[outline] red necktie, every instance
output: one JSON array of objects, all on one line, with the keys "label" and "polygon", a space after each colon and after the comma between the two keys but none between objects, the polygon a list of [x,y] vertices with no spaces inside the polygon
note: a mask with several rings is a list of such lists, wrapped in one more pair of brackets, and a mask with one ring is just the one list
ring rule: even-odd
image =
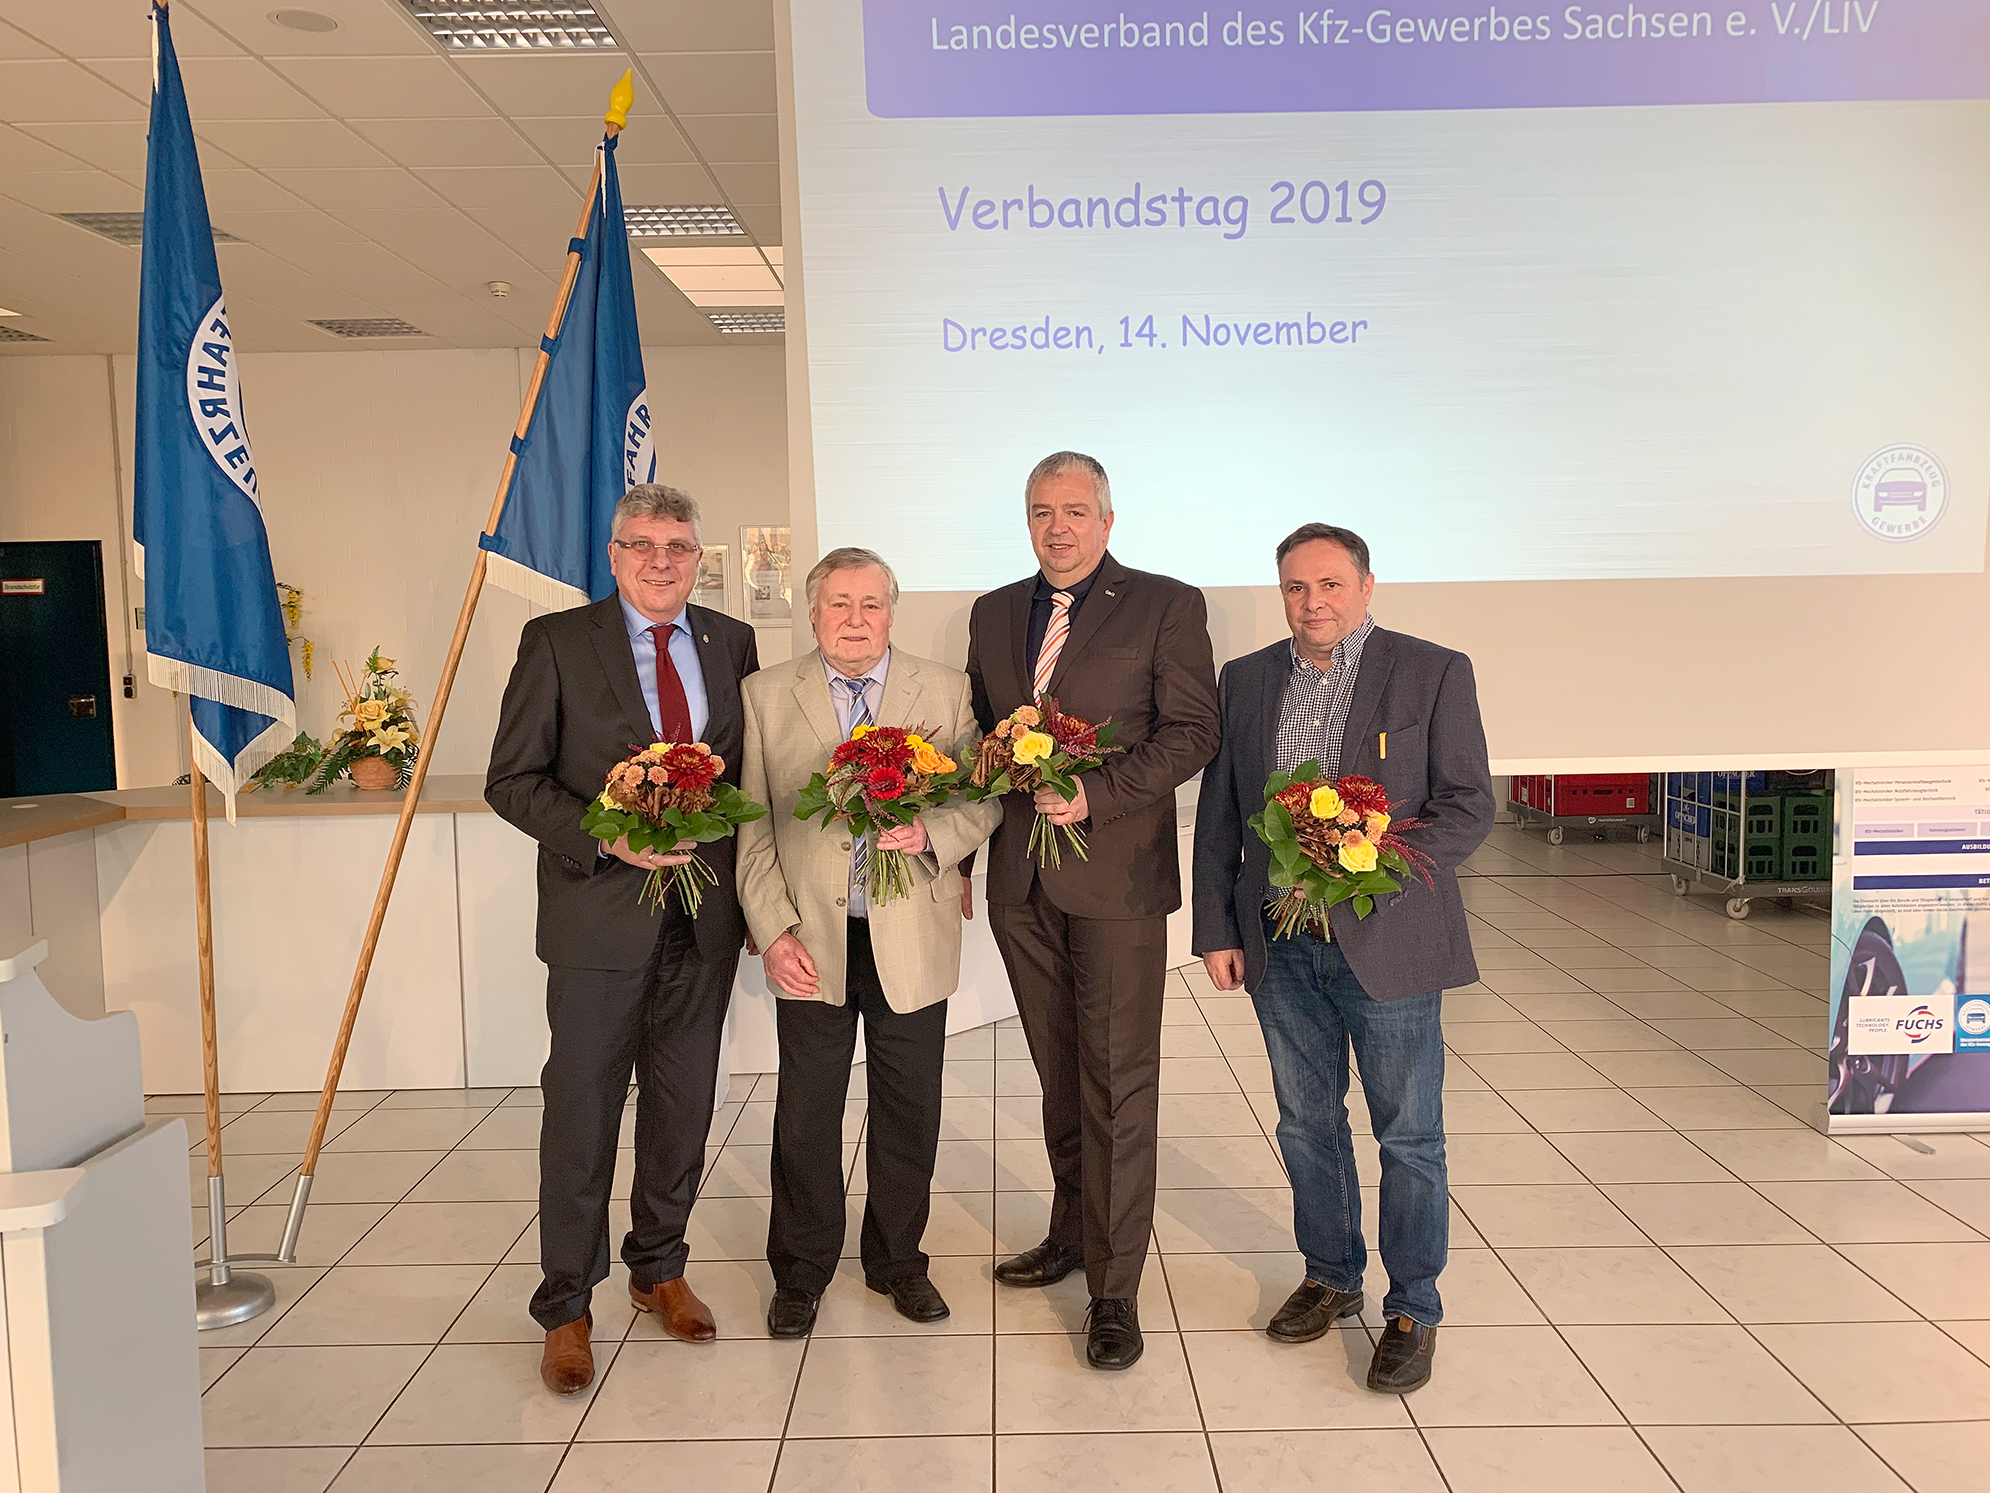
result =
[{"label": "red necktie", "polygon": [[655,642],[659,740],[686,745],[694,740],[689,705],[683,685],[669,652],[669,640],[675,625],[657,625],[649,630]]}]

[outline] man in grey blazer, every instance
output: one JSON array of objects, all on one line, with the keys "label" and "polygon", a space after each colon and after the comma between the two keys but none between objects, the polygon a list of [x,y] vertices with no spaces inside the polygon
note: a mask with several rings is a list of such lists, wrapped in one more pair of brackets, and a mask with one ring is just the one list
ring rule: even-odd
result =
[{"label": "man in grey blazer", "polygon": [[[1346,1105],[1351,1044],[1381,1157],[1380,1249],[1391,1286],[1383,1305],[1386,1326],[1368,1373],[1369,1388],[1399,1394],[1428,1382],[1441,1308],[1436,1282],[1447,1258],[1448,1204],[1441,1098],[1444,1062],[1440,1017],[1442,991],[1478,979],[1456,872],[1494,822],[1494,800],[1471,663],[1463,654],[1376,627],[1367,611],[1374,584],[1366,542],[1346,528],[1307,523],[1277,547],[1280,589],[1291,637],[1229,663],[1220,676],[1223,747],[1203,776],[1194,841],[1193,946],[1218,990],[1249,989],[1265,1034],[1280,1115],[1277,1136],[1293,1186],[1296,1235],[1307,1274],[1267,1328],[1281,1342],[1309,1342],[1360,1311],[1366,1255]],[[1332,778],[1359,773],[1383,784],[1396,819],[1422,821],[1406,838],[1434,860],[1434,890],[1415,880],[1360,920],[1346,902],[1332,910],[1327,940],[1307,930],[1277,939],[1266,919],[1270,854],[1245,821],[1262,808],[1269,774],[1315,759]]]},{"label": "man in grey blazer", "polygon": [[768,1313],[768,1332],[779,1339],[808,1336],[844,1243],[843,1115],[858,1024],[864,1025],[868,1089],[867,1186],[859,1249],[866,1283],[913,1321],[930,1324],[949,1316],[922,1249],[939,1134],[948,999],[958,985],[964,904],[958,863],[986,840],[1003,813],[999,803],[955,799],[880,837],[878,848],[906,853],[915,883],[910,894],[875,906],[866,901],[865,862],[872,848],[853,839],[847,826],[795,818],[799,791],[860,724],[922,730],[935,747],[957,758],[976,727],[966,674],[891,646],[890,631],[898,584],[882,558],[866,549],[833,550],[807,575],[805,591],[817,649],[745,681],[742,789],[771,810],[738,837],[739,897],[775,992],[780,1061],[771,1164],[772,1197],[768,1252],[776,1289]]}]

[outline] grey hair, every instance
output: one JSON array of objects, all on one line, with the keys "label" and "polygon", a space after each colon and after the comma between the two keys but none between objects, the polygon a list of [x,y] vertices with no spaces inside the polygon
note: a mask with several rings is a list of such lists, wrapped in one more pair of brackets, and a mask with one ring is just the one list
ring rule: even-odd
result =
[{"label": "grey hair", "polygon": [[891,566],[879,555],[871,550],[854,547],[842,547],[829,552],[809,571],[805,580],[805,599],[808,606],[813,607],[821,584],[830,575],[839,571],[875,566],[881,570],[888,584],[890,603],[894,608],[900,596],[899,585]]},{"label": "grey hair", "polygon": [[686,522],[697,532],[701,526],[698,503],[688,494],[679,489],[661,484],[647,483],[633,486],[616,505],[611,532],[618,535],[624,521],[631,518],[665,519]]},{"label": "grey hair", "polygon": [[1106,471],[1099,461],[1086,454],[1067,450],[1054,453],[1038,462],[1027,477],[1025,485],[1025,501],[1027,509],[1035,487],[1042,481],[1072,470],[1082,471],[1092,479],[1099,503],[1101,520],[1112,515],[1111,489]]},{"label": "grey hair", "polygon": [[1281,541],[1276,550],[1276,563],[1281,564],[1291,550],[1304,543],[1320,540],[1331,542],[1343,548],[1354,562],[1358,575],[1364,579],[1371,575],[1369,546],[1361,537],[1350,529],[1313,521],[1301,526]]}]

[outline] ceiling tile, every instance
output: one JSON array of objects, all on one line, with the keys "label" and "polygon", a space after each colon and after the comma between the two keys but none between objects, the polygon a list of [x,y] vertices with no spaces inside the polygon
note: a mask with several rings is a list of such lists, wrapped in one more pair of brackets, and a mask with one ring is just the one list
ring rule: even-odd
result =
[{"label": "ceiling tile", "polygon": [[261,172],[245,168],[203,169],[203,182],[211,213],[220,225],[231,230],[235,212],[270,212],[303,210],[306,203]]},{"label": "ceiling tile", "polygon": [[340,170],[271,171],[270,176],[280,185],[308,203],[333,211],[354,208],[431,208],[440,205],[434,193],[411,174],[398,168],[375,170],[358,169]]},{"label": "ceiling tile", "polygon": [[770,51],[643,54],[642,59],[673,111],[678,114],[775,113],[776,107],[774,53]]},{"label": "ceiling tile", "polygon": [[409,167],[441,167],[522,166],[544,164],[540,152],[505,120],[487,115],[481,118],[451,119],[382,119],[355,122],[353,127],[390,158]]},{"label": "ceiling tile", "polygon": [[640,52],[766,50],[774,46],[773,0],[731,0],[715,4],[708,0],[598,0],[597,9],[605,4],[610,14],[610,24],[620,38]]},{"label": "ceiling tile", "polygon": [[0,62],[0,108],[10,124],[145,119],[147,108],[74,62],[63,59]]},{"label": "ceiling tile", "polygon": [[268,18],[276,7],[271,0],[180,0],[183,7],[190,2],[208,20],[249,49],[267,57],[354,56],[435,56],[435,46],[396,0],[307,0],[306,7],[339,21],[338,30],[327,33],[298,32],[277,25]]},{"label": "ceiling tile", "polygon": [[[625,204],[711,203],[719,200],[719,194],[707,172],[696,165],[629,166],[618,163],[618,175]],[[584,191],[589,176],[589,169],[571,167],[566,169],[570,178]]]},{"label": "ceiling tile", "polygon": [[[558,165],[591,168],[595,152],[603,137],[603,122],[600,114],[556,117],[514,117],[513,122]],[[659,113],[653,111],[645,117],[632,114],[630,127],[618,137],[617,154],[618,168],[625,169],[632,164],[682,164],[694,160],[682,135]]]},{"label": "ceiling tile", "polygon": [[365,233],[321,211],[298,208],[290,210],[229,212],[227,222],[228,230],[250,244],[264,246],[281,253],[284,246],[299,243],[364,242]]},{"label": "ceiling tile", "polygon": [[772,164],[779,161],[777,119],[775,114],[681,115],[678,120],[706,160],[715,164],[750,163]]},{"label": "ceiling tile", "polygon": [[[97,168],[120,173],[135,172],[142,176],[146,163],[146,123],[142,120],[28,125],[22,131],[36,138],[52,150],[59,148]],[[214,155],[223,163],[232,164],[232,159],[217,150]],[[0,144],[0,165],[5,161],[5,146]],[[210,155],[203,150],[202,159],[204,166]]]},{"label": "ceiling tile", "polygon": [[[0,17],[63,55],[79,58],[133,58],[150,60],[152,48],[152,26],[147,8],[128,1],[110,6],[99,0],[0,0]],[[190,58],[240,55],[241,50],[199,16],[180,6],[171,11],[175,50],[183,61]]]},{"label": "ceiling tile", "polygon": [[[0,175],[18,172],[80,169],[85,163],[81,158],[37,137],[36,131],[48,127],[54,137],[59,138],[63,127],[30,126],[26,131],[0,124]],[[129,128],[121,125],[114,128]]]},{"label": "ceiling tile", "polygon": [[249,123],[222,121],[202,126],[198,133],[250,166],[267,169],[320,170],[392,166],[392,162],[342,122],[322,117]]},{"label": "ceiling tile", "polygon": [[362,316],[381,313],[375,307],[293,262],[298,245],[285,246],[281,252],[253,244],[226,247],[219,260],[224,291],[232,302],[239,295],[299,317]]},{"label": "ceiling tile", "polygon": [[778,165],[720,165],[713,168],[733,203],[774,204],[780,202],[780,177]]},{"label": "ceiling tile", "polygon": [[419,57],[369,58],[325,57],[281,59],[270,63],[334,116],[352,119],[465,118],[490,114],[485,103],[450,62],[439,56]]},{"label": "ceiling tile", "polygon": [[575,200],[565,207],[554,208],[543,205],[518,204],[468,210],[468,216],[486,228],[542,272],[556,274],[561,272],[567,246],[578,220],[579,202]]},{"label": "ceiling tile", "polygon": [[[240,57],[182,60],[182,74],[189,112],[196,126],[219,120],[309,119],[321,112],[301,93],[260,58]],[[93,61],[90,66],[149,108],[152,68],[148,59]]]},{"label": "ceiling tile", "polygon": [[82,212],[119,212],[143,210],[143,192],[105,172],[88,170],[9,174],[0,181],[0,192],[27,205],[49,213]]},{"label": "ceiling tile", "polygon": [[0,60],[15,60],[33,58],[45,58],[55,55],[51,49],[10,25],[0,21]]},{"label": "ceiling tile", "polygon": [[736,218],[760,244],[784,244],[781,208],[777,204],[737,206]]},{"label": "ceiling tile", "polygon": [[[608,104],[610,92],[631,61],[619,53],[591,52],[576,55],[542,53],[507,56],[459,56],[453,59],[470,81],[483,91],[498,109],[510,114],[542,117],[592,115],[597,119]],[[637,101],[630,118],[654,112],[654,101],[640,78],[636,79]]]},{"label": "ceiling tile", "polygon": [[352,228],[458,291],[479,300],[488,294],[487,282],[498,279],[513,282],[515,294],[529,298],[550,293],[554,282],[542,270],[499,240],[495,233],[463,214],[450,209],[418,210],[353,211],[340,215]]},{"label": "ceiling tile", "polygon": [[516,203],[543,203],[551,207],[571,202],[578,211],[578,200],[574,186],[550,166],[521,167],[455,168],[427,169],[414,173],[459,207],[499,207]]}]

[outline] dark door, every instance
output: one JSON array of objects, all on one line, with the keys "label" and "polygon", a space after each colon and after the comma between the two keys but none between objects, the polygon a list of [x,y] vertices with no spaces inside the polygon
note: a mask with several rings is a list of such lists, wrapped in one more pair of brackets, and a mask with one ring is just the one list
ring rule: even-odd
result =
[{"label": "dark door", "polygon": [[111,678],[106,629],[105,596],[101,543],[94,541],[0,543],[0,694],[5,706],[4,742],[0,744],[0,798],[110,789],[117,787],[111,714]]}]

